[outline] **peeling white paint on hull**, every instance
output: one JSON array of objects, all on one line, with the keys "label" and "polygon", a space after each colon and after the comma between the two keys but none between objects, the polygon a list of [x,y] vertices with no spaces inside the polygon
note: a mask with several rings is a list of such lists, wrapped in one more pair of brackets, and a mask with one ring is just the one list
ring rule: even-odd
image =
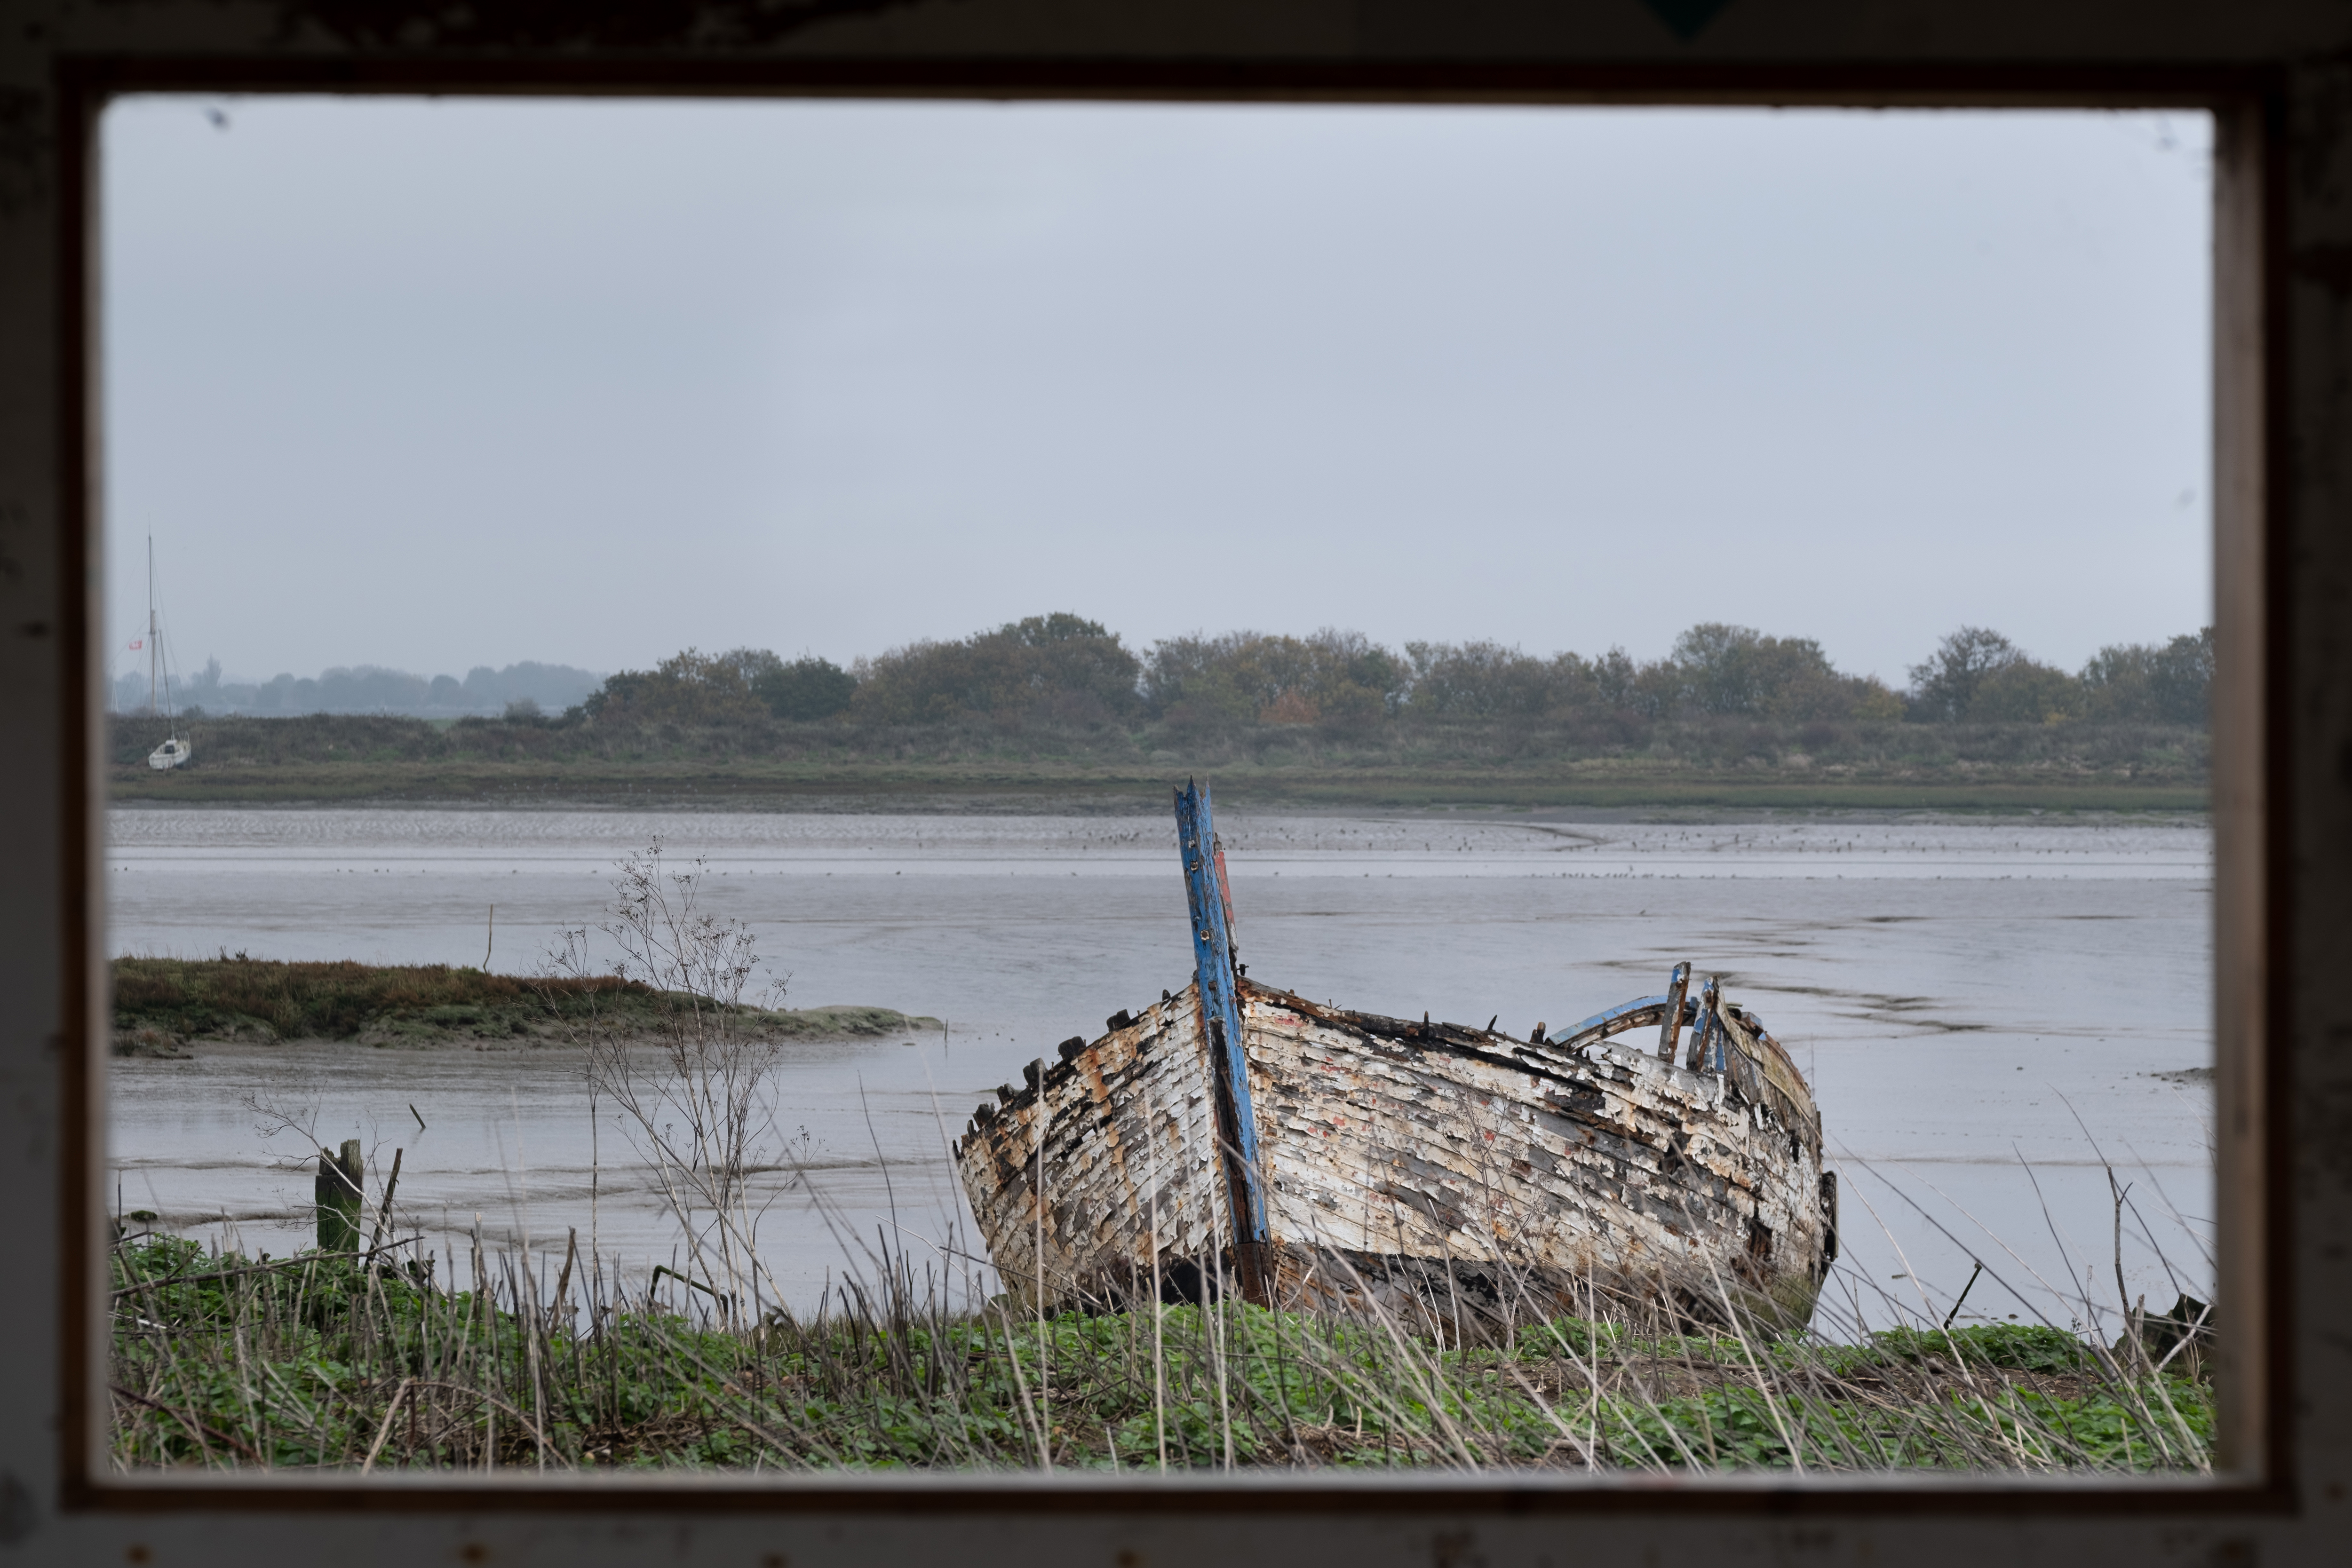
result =
[{"label": "peeling white paint on hull", "polygon": [[[1675,989],[1536,1043],[1475,1028],[1395,1019],[1326,1007],[1243,979],[1238,989],[1267,1227],[1265,1243],[1234,1248],[1234,1144],[1194,986],[1110,1027],[1097,1041],[1074,1040],[980,1112],[956,1148],[958,1169],[1000,1275],[1023,1299],[1075,1306],[1131,1300],[1153,1287],[1172,1297],[1227,1287],[1257,1300],[1366,1316],[1382,1312],[1458,1325],[1630,1309],[1720,1321],[1728,1303],[1781,1322],[1805,1322],[1834,1249],[1834,1185],[1822,1169],[1819,1117],[1801,1075],[1755,1019],[1721,998],[1712,983],[1688,1001]],[[1640,1048],[1671,1008],[1692,1024],[1686,1063]]]}]

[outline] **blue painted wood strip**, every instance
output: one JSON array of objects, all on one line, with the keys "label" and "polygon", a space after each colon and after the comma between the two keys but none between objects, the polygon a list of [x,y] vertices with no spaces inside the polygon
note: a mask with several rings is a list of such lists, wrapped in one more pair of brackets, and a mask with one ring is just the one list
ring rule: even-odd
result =
[{"label": "blue painted wood strip", "polygon": [[1208,788],[1189,783],[1174,796],[1181,852],[1183,861],[1203,1028],[1214,1021],[1222,1051],[1220,1067],[1234,1112],[1245,1191],[1234,1206],[1240,1241],[1263,1243],[1268,1235],[1260,1176],[1256,1133],[1239,1009],[1233,942],[1218,874],[1212,805]]}]

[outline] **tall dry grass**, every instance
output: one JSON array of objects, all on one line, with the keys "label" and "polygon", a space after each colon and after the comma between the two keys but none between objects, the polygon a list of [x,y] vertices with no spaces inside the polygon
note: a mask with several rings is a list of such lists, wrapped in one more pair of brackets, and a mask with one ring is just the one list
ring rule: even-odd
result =
[{"label": "tall dry grass", "polygon": [[114,1459],[124,1468],[581,1470],[613,1468],[1197,1470],[1240,1467],[1677,1471],[1756,1468],[1848,1472],[1923,1468],[2008,1472],[2204,1471],[2211,1462],[2212,1389],[2181,1366],[2107,1354],[2061,1329],[2011,1325],[1879,1331],[1855,1344],[1748,1333],[1643,1337],[1616,1323],[1565,1319],[1521,1324],[1507,1343],[1451,1344],[1395,1328],[1215,1301],[1036,1319],[1003,1299],[959,1311],[951,1278],[901,1256],[837,1286],[820,1311],[742,1322],[703,1281],[635,1278],[573,1246],[559,1258],[479,1249],[420,1263],[413,1248],[261,1261],[158,1235],[116,1247],[111,1352]]}]

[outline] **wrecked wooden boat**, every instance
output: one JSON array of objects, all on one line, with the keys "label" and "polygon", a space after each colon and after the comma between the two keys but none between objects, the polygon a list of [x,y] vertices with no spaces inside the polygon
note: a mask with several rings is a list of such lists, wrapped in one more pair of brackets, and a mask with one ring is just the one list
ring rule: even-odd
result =
[{"label": "wrecked wooden boat", "polygon": [[964,1189],[1003,1282],[1027,1303],[1082,1309],[1234,1294],[1259,1304],[1395,1321],[1460,1334],[1564,1314],[1801,1325],[1836,1251],[1836,1192],[1809,1086],[1759,1017],[1678,964],[1664,990],[1527,1040],[1477,1027],[1397,1019],[1325,1006],[1249,978],[1236,959],[1231,900],[1207,789],[1186,788],[1176,801],[1196,961],[1192,983],[1137,1011],[1112,1014],[1100,1039],[1073,1038],[981,1107],[953,1149]]}]

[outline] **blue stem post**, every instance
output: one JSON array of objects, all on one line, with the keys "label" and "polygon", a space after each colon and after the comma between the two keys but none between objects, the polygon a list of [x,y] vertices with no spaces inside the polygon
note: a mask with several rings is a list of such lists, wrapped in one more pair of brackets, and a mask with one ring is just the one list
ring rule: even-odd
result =
[{"label": "blue stem post", "polygon": [[[1237,1244],[1258,1245],[1268,1239],[1255,1124],[1240,1012],[1236,966],[1208,788],[1189,782],[1175,793],[1175,808],[1186,880],[1201,1012],[1220,1071],[1220,1097],[1229,1147],[1225,1160]],[[1254,1259],[1241,1262],[1245,1292],[1253,1282]]]}]

